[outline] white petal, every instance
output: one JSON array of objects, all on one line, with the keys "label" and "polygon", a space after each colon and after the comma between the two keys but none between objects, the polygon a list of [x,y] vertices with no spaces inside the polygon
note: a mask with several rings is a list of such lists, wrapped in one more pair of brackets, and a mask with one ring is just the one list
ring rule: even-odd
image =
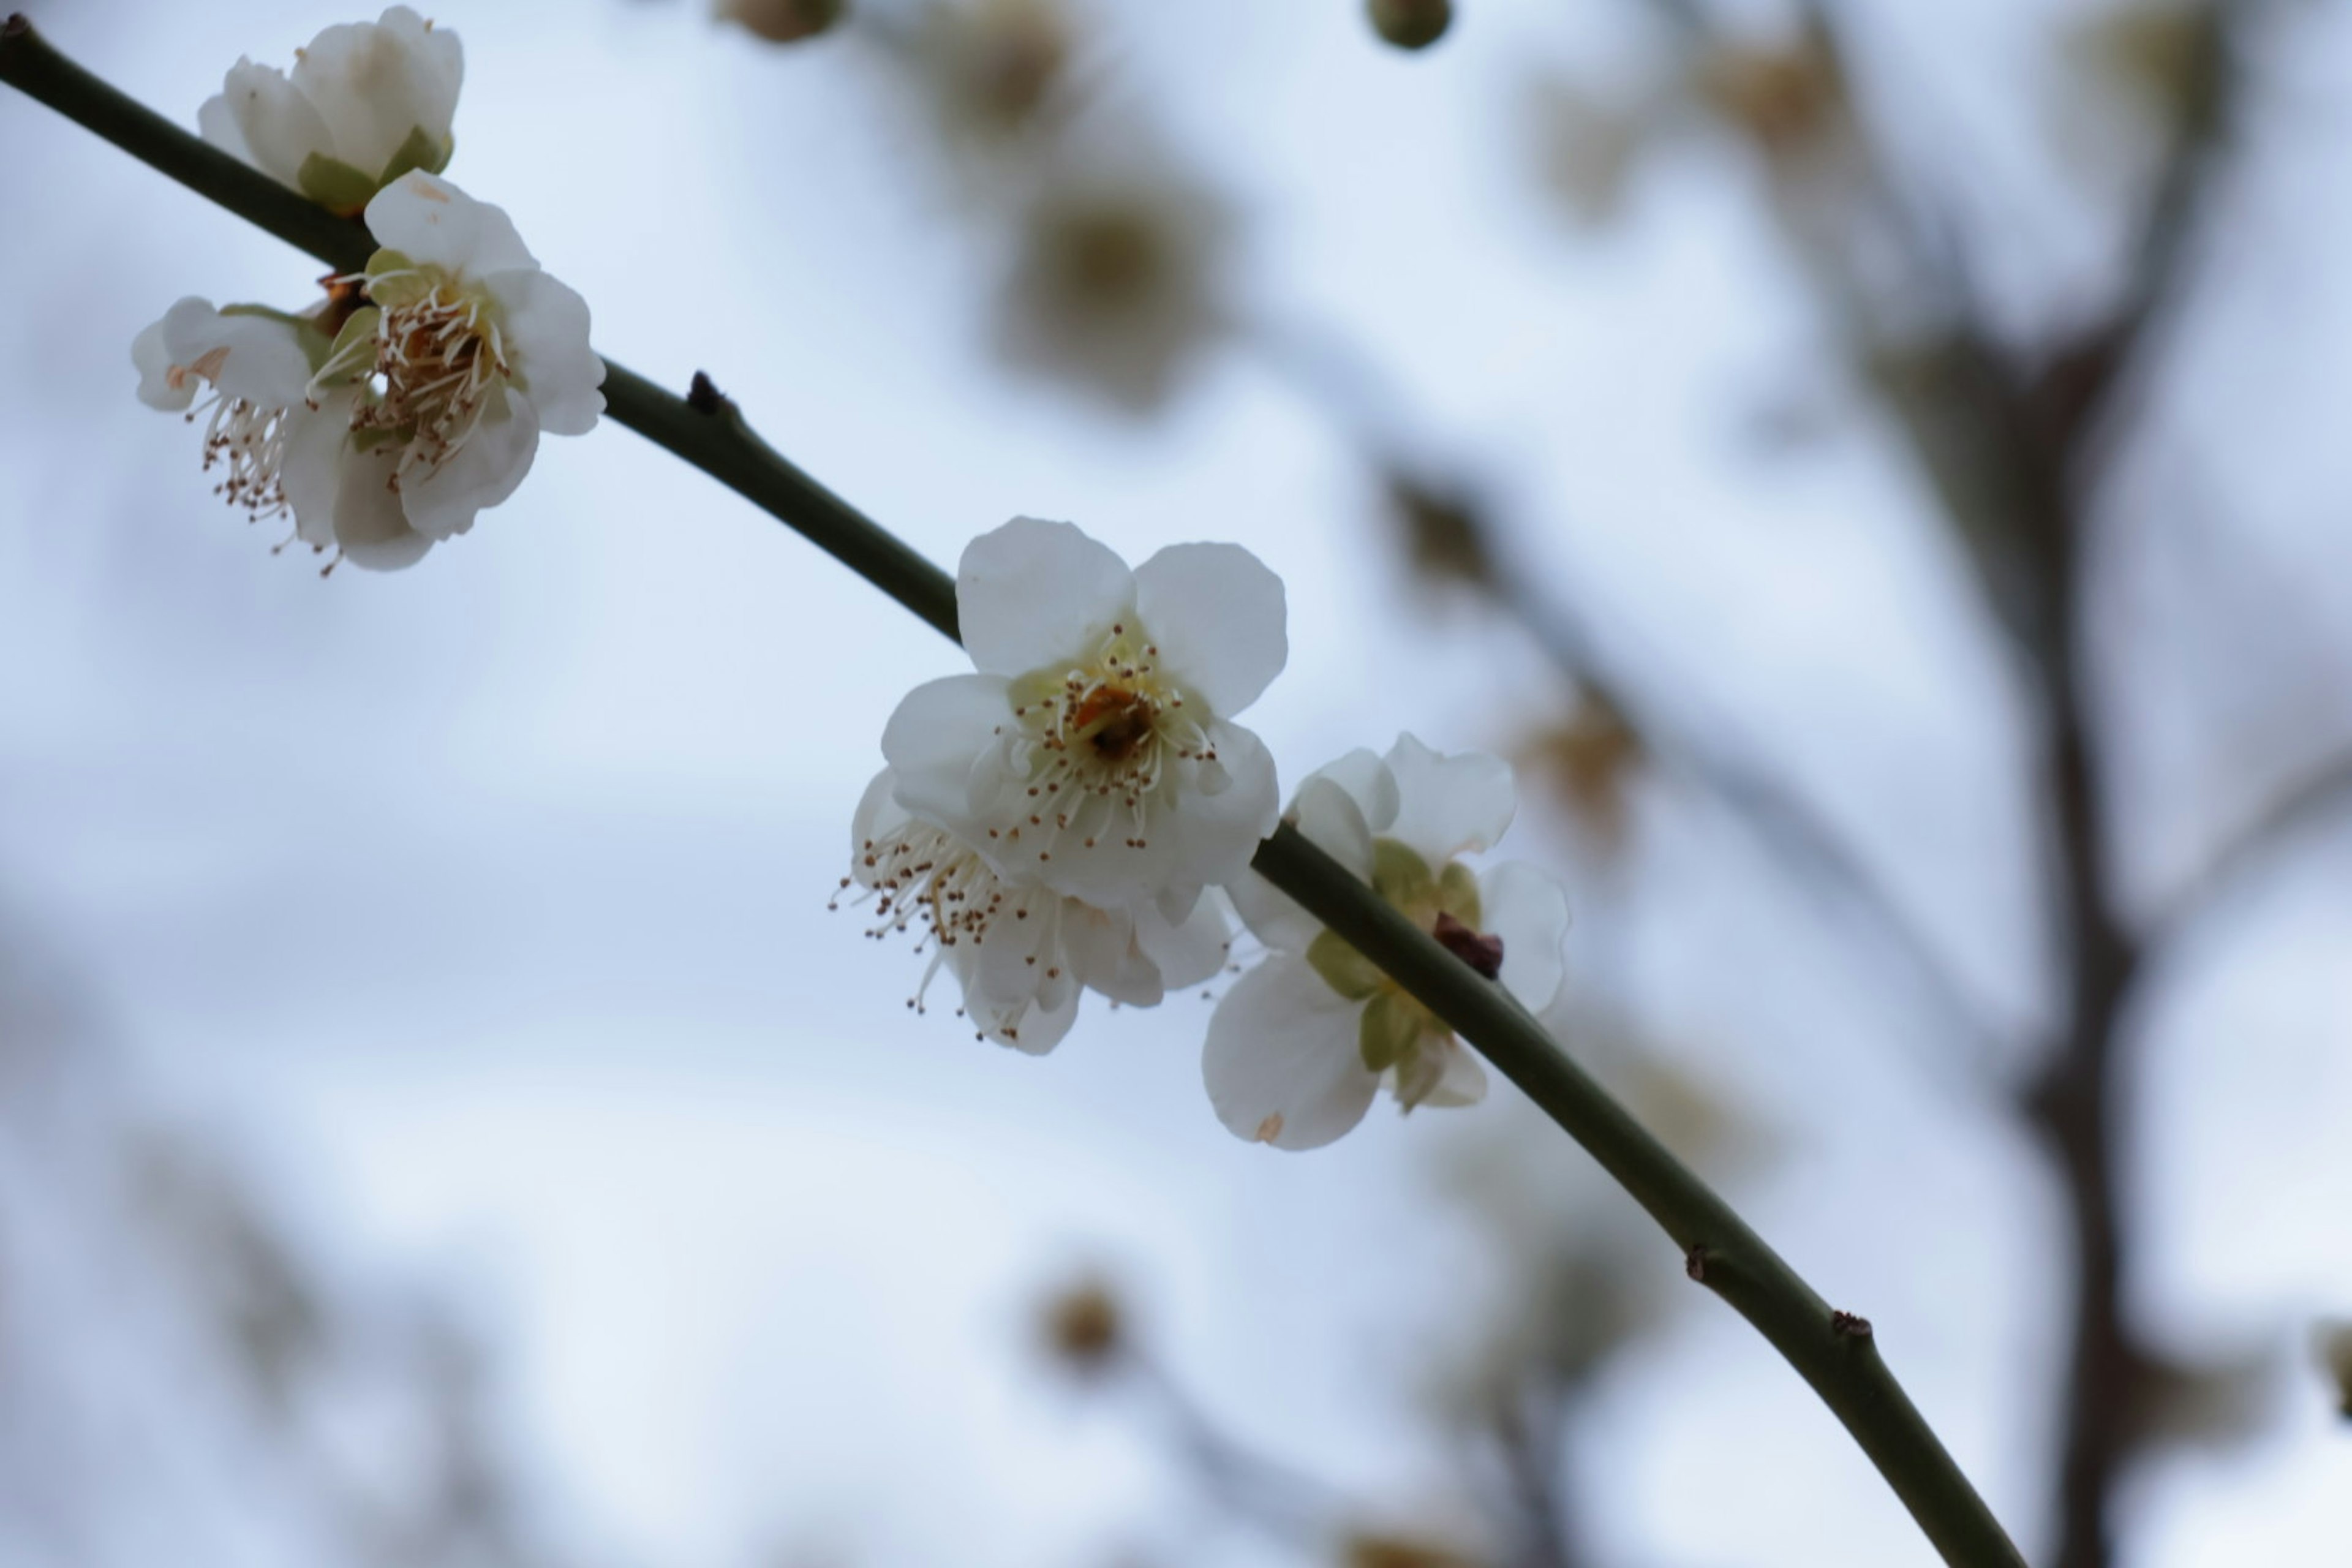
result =
[{"label": "white petal", "polygon": [[1278,783],[1272,756],[1255,732],[1240,725],[1218,721],[1203,726],[1217,760],[1200,766],[1183,781],[1189,787],[1178,797],[1175,819],[1185,880],[1211,885],[1230,884],[1241,879],[1260,843],[1274,831],[1279,814]]},{"label": "white petal", "polygon": [[324,396],[316,411],[298,404],[291,410],[279,476],[282,491],[295,517],[298,538],[318,549],[337,543],[336,520],[343,485],[342,465],[349,451],[350,419],[357,393],[347,391]]},{"label": "white petal", "polygon": [[1565,973],[1563,946],[1571,920],[1568,897],[1559,882],[1537,868],[1523,862],[1505,862],[1487,869],[1480,879],[1481,921],[1486,932],[1503,940],[1502,984],[1530,1011],[1542,1012],[1560,992]]},{"label": "white petal", "polygon": [[857,880],[866,886],[875,885],[868,879],[875,868],[866,866],[866,852],[879,838],[903,826],[909,818],[894,798],[895,773],[887,766],[870,782],[853,814],[851,827],[851,862]]},{"label": "white petal", "polygon": [[1218,717],[1231,717],[1251,705],[1285,666],[1287,655],[1285,590],[1281,579],[1247,550],[1231,543],[1184,543],[1162,549],[1134,572],[1136,608],[1165,670],[1201,695]]},{"label": "white petal", "polygon": [[1362,1066],[1358,1037],[1362,1005],[1339,997],[1302,961],[1276,955],[1243,976],[1219,1003],[1210,1022],[1203,1054],[1203,1078],[1220,1121],[1237,1135],[1293,1151],[1318,1147],[1336,1140],[1361,1121],[1377,1091],[1380,1079]]},{"label": "white petal", "polygon": [[1088,655],[1134,607],[1134,576],[1117,553],[1069,523],[1017,518],[971,541],[963,553],[958,571],[957,595],[961,637],[977,669],[1013,678]]},{"label": "white petal", "polygon": [[178,302],[163,320],[163,345],[175,365],[192,370],[202,365],[202,374],[227,396],[245,399],[260,408],[289,407],[301,402],[311,373],[295,326],[272,317],[216,312],[203,300],[191,298]]},{"label": "white petal", "polygon": [[881,747],[896,778],[896,797],[908,811],[961,834],[974,814],[973,785],[975,769],[987,756],[1001,753],[997,731],[1011,719],[1005,682],[1000,676],[975,674],[945,678],[919,686],[904,697],[886,726]]},{"label": "white petal", "polygon": [[448,68],[447,48],[438,45],[415,12],[396,6],[379,24],[357,23],[328,26],[297,55],[291,82],[316,108],[331,133],[333,156],[372,177],[378,176],[415,130],[440,142],[448,139],[457,85]]},{"label": "white petal", "polygon": [[366,225],[379,245],[401,252],[415,261],[473,278],[538,266],[502,209],[473,199],[456,185],[419,169],[406,174],[380,191],[364,210]]},{"label": "white petal", "polygon": [[1086,985],[1113,1001],[1137,1007],[1155,1006],[1165,997],[1166,983],[1158,966],[1139,943],[1136,915],[1105,911],[1076,900],[1064,900],[1065,947]]},{"label": "white petal", "polygon": [[132,342],[131,359],[141,376],[137,395],[146,405],[163,411],[181,411],[190,406],[198,389],[198,379],[185,373],[176,374],[168,345],[173,316],[191,307],[210,314],[209,302],[192,297],[177,302],[166,315],[142,331]]},{"label": "white petal", "polygon": [[413,444],[403,457],[401,495],[411,528],[433,540],[446,539],[468,531],[478,510],[496,506],[512,495],[531,468],[538,444],[539,427],[535,407],[528,396],[509,387],[504,395],[503,407],[486,414],[468,439],[436,467],[427,466],[419,448]]},{"label": "white petal", "polygon": [[[314,104],[278,70],[242,58],[226,76],[222,96],[226,115],[245,142],[243,153],[251,163],[288,186],[298,186],[300,166],[314,153],[332,153],[332,136],[327,122]],[[205,117],[200,112],[200,129]]]},{"label": "white petal", "polygon": [[1402,841],[1436,868],[1464,853],[1488,849],[1504,835],[1516,811],[1516,794],[1511,768],[1499,759],[1477,752],[1442,756],[1408,733],[1401,735],[1386,760],[1399,787],[1399,813],[1387,836]]},{"label": "white petal", "polygon": [[605,375],[605,364],[590,346],[590,311],[585,300],[574,290],[541,270],[521,269],[495,275],[486,284],[504,309],[504,333],[518,383],[526,388],[538,413],[542,433],[575,437],[592,430],[605,405],[600,389]]},{"label": "white petal", "polygon": [[257,165],[254,153],[246,139],[225,92],[206,100],[200,107],[198,114],[199,132],[204,140],[249,165]]},{"label": "white petal", "polygon": [[366,453],[349,450],[341,464],[341,481],[334,515],[335,537],[344,557],[354,565],[371,571],[394,570],[412,565],[427,552],[434,542],[412,530],[393,481],[397,461],[395,449],[388,447]]},{"label": "white petal", "polygon": [[1140,909],[1135,918],[1137,945],[1156,967],[1164,988],[1173,991],[1202,984],[1223,970],[1230,952],[1233,928],[1220,899],[1214,893],[1199,900],[1188,919],[1172,926],[1154,908]]},{"label": "white petal", "polygon": [[1438,1079],[1418,1104],[1437,1108],[1465,1107],[1483,1101],[1488,1088],[1487,1075],[1477,1056],[1457,1038],[1448,1036],[1442,1044],[1424,1043],[1422,1049],[1442,1051]]},{"label": "white petal", "polygon": [[[1373,833],[1358,802],[1324,770],[1309,777],[1300,787],[1289,814],[1302,835],[1328,852],[1360,879],[1369,879],[1373,867]],[[1324,928],[1314,916],[1253,870],[1226,884],[1238,911],[1252,931],[1270,948],[1301,953]],[[1374,757],[1371,763],[1385,779],[1386,768]],[[1392,782],[1387,793],[1393,797]]]},{"label": "white petal", "polygon": [[[1375,837],[1391,832],[1399,810],[1399,793],[1395,776],[1381,758],[1368,748],[1358,748],[1310,773],[1295,798],[1293,811],[1297,816],[1302,833],[1317,837],[1308,819],[1307,784],[1319,780],[1337,786],[1356,805],[1370,834]],[[1360,875],[1370,876],[1369,844],[1363,864],[1349,863]]]}]

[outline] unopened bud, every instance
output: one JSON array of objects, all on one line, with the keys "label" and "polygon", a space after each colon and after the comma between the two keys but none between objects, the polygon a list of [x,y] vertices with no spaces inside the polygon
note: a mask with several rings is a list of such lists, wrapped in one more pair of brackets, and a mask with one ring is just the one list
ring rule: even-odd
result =
[{"label": "unopened bud", "polygon": [[2337,1409],[2347,1421],[2352,1421],[2352,1320],[2332,1320],[2319,1323],[2314,1338],[2321,1363],[2331,1381]]},{"label": "unopened bud", "polygon": [[1057,1358],[1077,1372],[1090,1373],[1099,1371],[1123,1349],[1123,1315],[1118,1299],[1099,1281],[1087,1281],[1060,1292],[1046,1304],[1044,1328],[1047,1348]]},{"label": "unopened bud", "polygon": [[1386,41],[1401,48],[1418,50],[1431,46],[1445,34],[1453,19],[1452,0],[1367,0],[1367,14],[1375,30]]},{"label": "unopened bud", "polygon": [[717,13],[721,20],[734,22],[762,39],[775,43],[791,43],[815,37],[832,28],[846,11],[846,0],[719,0]]}]

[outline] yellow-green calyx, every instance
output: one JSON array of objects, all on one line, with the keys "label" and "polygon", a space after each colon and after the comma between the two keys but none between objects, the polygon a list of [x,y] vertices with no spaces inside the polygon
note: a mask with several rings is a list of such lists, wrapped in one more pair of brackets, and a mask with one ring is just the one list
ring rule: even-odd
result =
[{"label": "yellow-green calyx", "polygon": [[372,174],[322,153],[312,152],[302,162],[297,174],[298,186],[306,196],[342,216],[360,215],[378,191],[417,168],[436,175],[446,168],[454,152],[454,137],[433,138],[421,127],[415,127],[381,172]]},{"label": "yellow-green calyx", "polygon": [[[1341,997],[1365,1004],[1359,1028],[1359,1049],[1366,1069],[1377,1073],[1394,1071],[1400,1098],[1410,1107],[1435,1085],[1435,1055],[1452,1040],[1450,1028],[1338,934],[1325,930],[1308,945],[1305,961]],[[1395,909],[1492,978],[1493,967],[1465,952],[1465,943],[1483,956],[1490,951],[1495,963],[1499,963],[1500,942],[1476,935],[1482,910],[1474,872],[1456,860],[1434,873],[1422,856],[1396,839],[1376,839],[1371,879],[1376,891]]]}]

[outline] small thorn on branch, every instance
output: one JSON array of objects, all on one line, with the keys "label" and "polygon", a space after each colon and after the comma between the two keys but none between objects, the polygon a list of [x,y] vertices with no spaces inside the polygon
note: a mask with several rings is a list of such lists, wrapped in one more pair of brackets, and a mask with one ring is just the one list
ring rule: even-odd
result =
[{"label": "small thorn on branch", "polygon": [[1705,1244],[1696,1244],[1688,1248],[1685,1257],[1685,1271],[1688,1278],[1695,1282],[1706,1283],[1707,1262],[1711,1255],[1710,1250]]},{"label": "small thorn on branch", "polygon": [[1833,1331],[1843,1336],[1858,1340],[1870,1340],[1873,1334],[1872,1323],[1866,1318],[1841,1310],[1832,1310],[1831,1317],[1831,1325]]},{"label": "small thorn on branch", "polygon": [[730,406],[728,399],[705,372],[698,370],[694,373],[686,399],[688,405],[696,413],[706,416],[718,416]]},{"label": "small thorn on branch", "polygon": [[24,13],[11,13],[5,23],[0,23],[0,38],[15,38],[29,34],[32,29],[31,21]]}]

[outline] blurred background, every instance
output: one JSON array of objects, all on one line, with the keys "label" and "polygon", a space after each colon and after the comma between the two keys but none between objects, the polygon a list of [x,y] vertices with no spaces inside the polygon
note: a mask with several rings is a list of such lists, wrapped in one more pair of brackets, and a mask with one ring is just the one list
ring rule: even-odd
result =
[{"label": "blurred background", "polygon": [[[1383,43],[1354,0],[863,0],[830,27],[815,0],[747,0],[732,23],[684,0],[437,9],[467,50],[453,178],[509,209],[542,262],[592,300],[601,348],[673,387],[706,369],[783,451],[939,561],[1015,512],[1076,520],[1135,558],[1179,539],[1239,539],[1288,580],[1292,664],[1251,717],[1290,777],[1401,730],[1515,759],[1524,803],[1508,850],[1559,872],[1576,903],[1568,1041],[1878,1343],[2035,1563],[2050,1568],[2341,1563],[2352,1534],[2352,1448],[2329,1341],[2352,1300],[2352,17],[2324,0],[2161,4],[1470,0],[1426,52]],[[793,535],[620,427],[547,445],[520,496],[405,574],[318,574],[208,496],[195,432],[134,402],[130,339],[180,295],[297,304],[318,268],[42,110],[0,94],[0,1563],[36,1565],[984,1565],[1707,1568],[1930,1563],[1929,1549],[1828,1415],[1583,1156],[1505,1086],[1475,1110],[1376,1116],[1333,1150],[1288,1157],[1228,1137],[1198,1085],[1203,1001],[1091,1016],[1042,1062],[903,1008],[920,962],[825,908],[889,708],[954,651]],[[184,124],[239,53],[273,64],[346,11],[288,0],[29,0],[65,51]]]}]

